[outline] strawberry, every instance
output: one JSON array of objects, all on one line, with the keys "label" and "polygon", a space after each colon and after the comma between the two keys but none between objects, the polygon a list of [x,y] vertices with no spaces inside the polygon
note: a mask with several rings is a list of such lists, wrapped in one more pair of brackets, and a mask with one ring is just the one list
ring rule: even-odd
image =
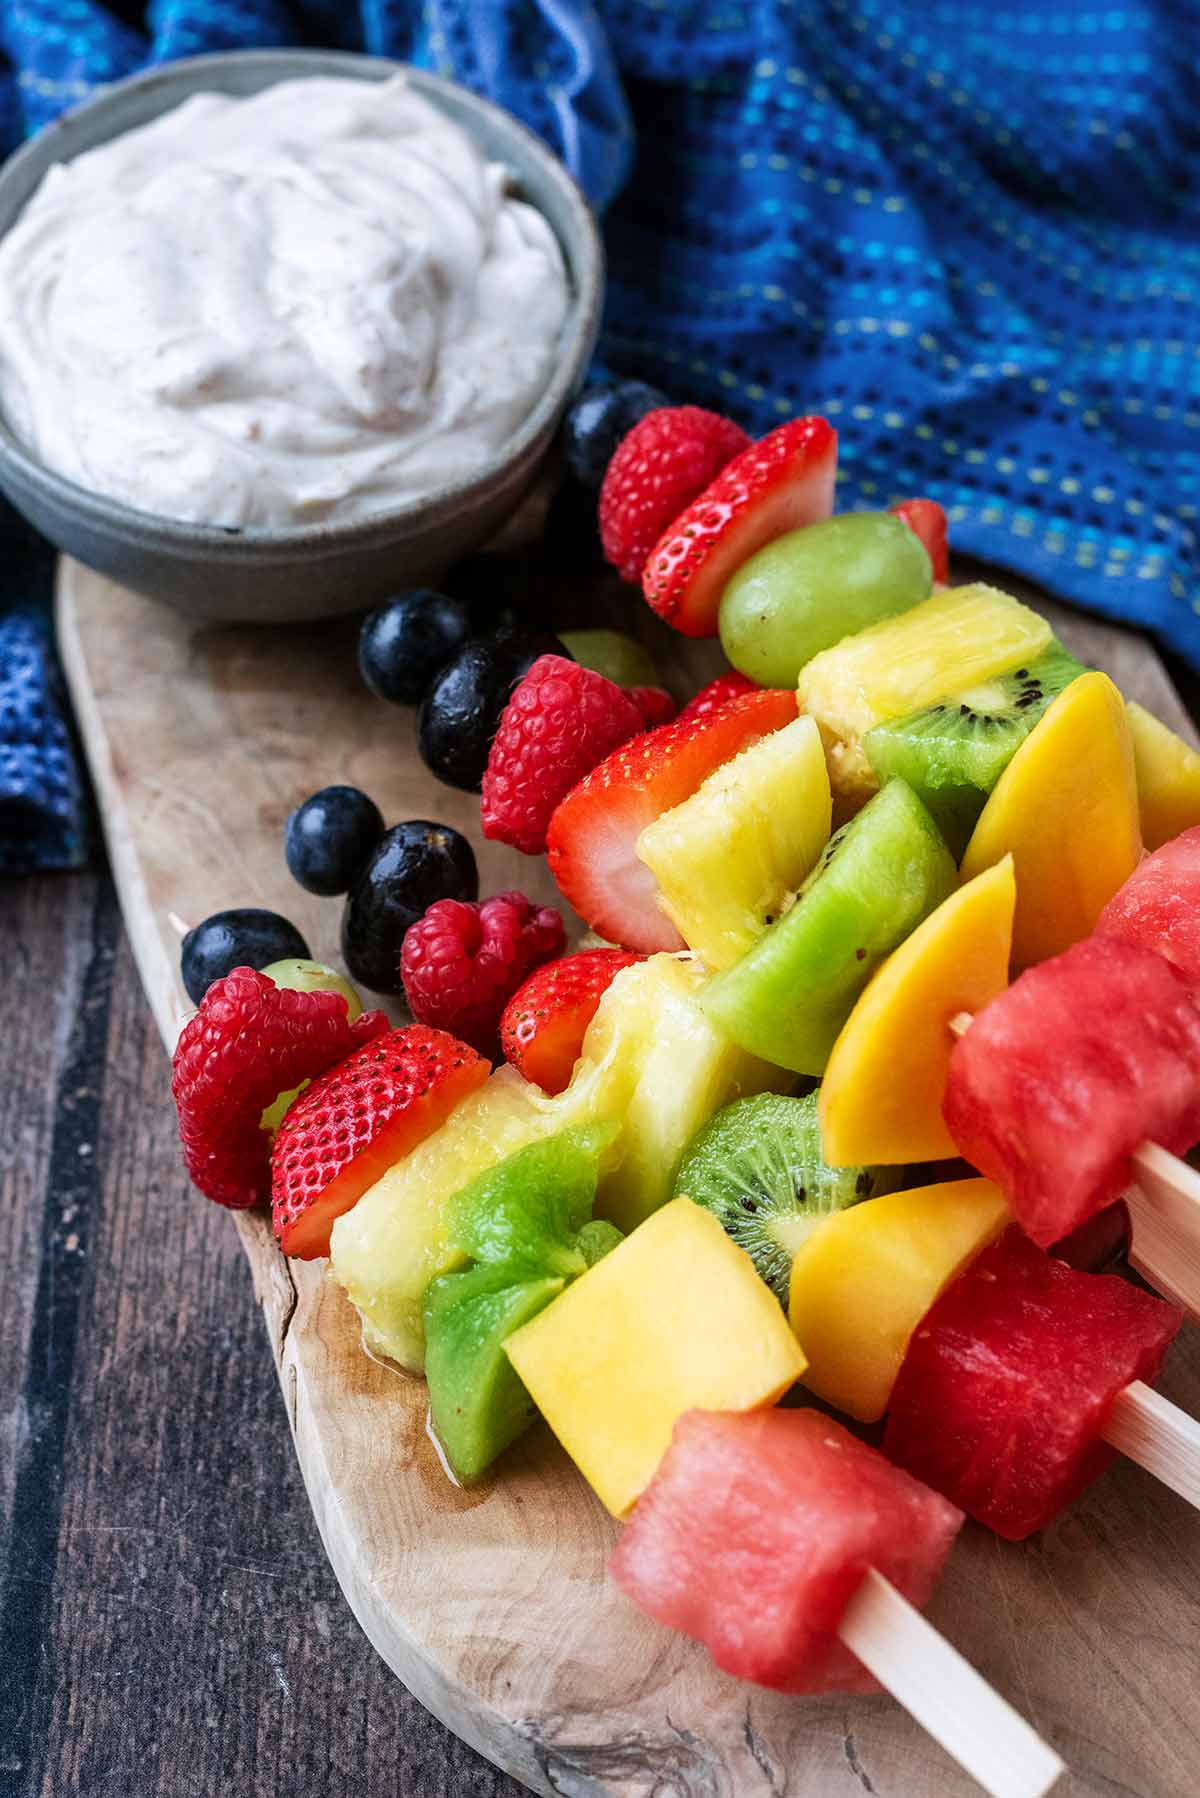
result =
[{"label": "strawberry", "polygon": [[921,541],[930,557],[934,582],[944,585],[949,581],[948,523],[944,510],[938,502],[925,498],[917,498],[898,503],[890,508],[891,513],[902,520]]},{"label": "strawberry", "polygon": [[331,1226],[393,1165],[442,1124],[462,1098],[484,1082],[491,1066],[468,1046],[444,1032],[418,1025],[395,1029],[369,1043],[318,1078],[295,1100],[285,1115],[272,1152],[272,1213],[275,1233],[285,1253],[308,1260],[329,1255]]},{"label": "strawberry", "polygon": [[677,709],[674,699],[665,689],[655,686],[639,686],[628,689],[629,696],[639,710],[644,730],[655,728],[674,719]]},{"label": "strawberry", "polygon": [[729,670],[715,678],[697,692],[680,713],[681,719],[708,716],[722,709],[733,700],[746,694],[759,691],[758,684],[737,670]]},{"label": "strawberry", "polygon": [[640,582],[647,557],[668,527],[732,459],[750,446],[751,440],[740,426],[719,414],[691,405],[656,409],[639,420],[621,441],[609,464],[599,497],[599,526],[605,557],[630,584]]},{"label": "strawberry", "polygon": [[830,516],[837,458],[837,434],[822,417],[805,417],[784,424],[734,458],[717,477],[669,527],[648,558],[643,573],[643,593],[650,607],[685,636],[702,637],[716,634],[719,603],[726,584],[739,567],[768,542],[789,531]]},{"label": "strawberry", "polygon": [[526,854],[541,854],[545,848],[545,830],[557,804],[578,780],[616,747],[646,728],[636,697],[602,675],[561,655],[540,655],[520,681],[501,716],[482,781],[481,818],[483,836],[509,844]]},{"label": "strawberry", "polygon": [[712,716],[677,720],[629,741],[600,763],[560,802],[547,831],[549,865],[565,898],[597,933],[609,941],[646,953],[683,948],[682,939],[656,903],[657,885],[651,872],[636,856],[639,833],[662,813],[685,800],[713,770],[758,739],[796,719],[797,699],[791,690],[761,690],[739,698]]},{"label": "strawberry", "polygon": [[501,1045],[506,1059],[517,1071],[552,1095],[562,1092],[569,1083],[582,1047],[583,1038],[602,996],[618,971],[644,959],[640,954],[615,949],[603,948],[582,951],[543,965],[522,984],[507,1005],[500,1026]]}]

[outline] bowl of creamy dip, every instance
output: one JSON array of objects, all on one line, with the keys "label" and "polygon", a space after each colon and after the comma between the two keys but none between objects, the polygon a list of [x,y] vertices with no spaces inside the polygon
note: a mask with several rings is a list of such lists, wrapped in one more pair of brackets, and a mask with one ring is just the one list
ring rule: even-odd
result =
[{"label": "bowl of creamy dip", "polygon": [[378,59],[324,52],[260,51],[201,57],[121,81],[37,136],[0,171],[0,489],[53,544],[106,575],[197,616],[254,621],[303,620],[367,607],[398,588],[430,580],[496,534],[530,491],[593,351],[603,291],[602,250],[589,207],[565,168],[533,134],[502,110],[431,74]]}]

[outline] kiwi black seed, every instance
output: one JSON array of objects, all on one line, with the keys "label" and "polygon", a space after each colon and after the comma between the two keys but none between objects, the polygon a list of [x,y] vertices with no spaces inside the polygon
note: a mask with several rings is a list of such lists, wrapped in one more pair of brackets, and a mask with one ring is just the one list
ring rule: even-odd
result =
[{"label": "kiwi black seed", "polygon": [[897,1187],[902,1170],[885,1168],[829,1168],[822,1156],[816,1091],[801,1098],[761,1094],[736,1101],[716,1114],[695,1137],[683,1159],[675,1183],[675,1196],[685,1195],[714,1213],[732,1239],[750,1255],[760,1275],[786,1307],[793,1255],[824,1216]]},{"label": "kiwi black seed", "polygon": [[956,857],[960,857],[986,799],[1010,760],[1054,698],[1086,669],[1054,640],[1035,661],[911,714],[875,727],[864,739],[865,752],[882,784],[896,775],[906,780],[929,809]]}]

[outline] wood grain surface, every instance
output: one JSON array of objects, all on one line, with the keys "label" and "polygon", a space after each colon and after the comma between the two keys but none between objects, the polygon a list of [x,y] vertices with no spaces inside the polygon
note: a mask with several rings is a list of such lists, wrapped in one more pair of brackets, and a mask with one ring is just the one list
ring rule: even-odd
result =
[{"label": "wood grain surface", "polygon": [[[314,1268],[289,1271],[258,1220],[240,1220],[309,1493],[331,1560],[364,1628],[416,1695],[477,1746],[540,1792],[721,1798],[728,1794],[956,1794],[973,1788],[889,1700],[800,1704],[720,1678],[696,1649],[641,1620],[601,1577],[614,1528],[544,1434],[533,1434],[487,1489],[463,1495],[446,1486],[425,1433],[422,1388],[362,1356],[352,1311]],[[228,903],[267,903],[294,916],[319,954],[336,954],[337,905],[302,896],[284,872],[278,837],[287,809],[318,784],[348,778],[374,794],[388,818],[432,814],[471,829],[474,802],[433,784],[413,754],[408,718],[363,697],[345,628],[285,634],[189,627],[143,601],[68,569],[59,598],[63,652],[105,809],[114,866],[138,961],[164,1036],[171,1040],[181,1014],[169,913],[195,918]],[[1180,1501],[1124,1465],[1035,1542],[1016,1549],[969,1528],[930,1611],[931,1617],[1034,1722],[1072,1765],[1074,1791],[1176,1794],[1200,1789],[1199,1704],[1192,1651],[1200,1607],[1200,1520]],[[182,1319],[172,1264],[157,1247],[136,1314],[114,1318],[100,1364],[182,1327],[215,1388],[236,1377],[222,1349],[225,1291],[204,1281],[204,1307]],[[1183,716],[1158,663],[1140,640],[1073,618],[1063,628],[1067,641],[1174,723]],[[224,1619],[196,1609],[193,1652],[205,1659],[244,1650],[245,1614]],[[1176,1349],[1162,1388],[1186,1409],[1200,1410],[1200,1361],[1190,1332]],[[245,1484],[251,1537],[273,1497],[256,1448],[215,1476]],[[485,886],[530,885],[535,865],[502,850],[482,857]],[[104,1104],[103,1125],[119,1143],[130,1195],[148,1167],[141,1144],[117,1136],[120,1106]],[[656,640],[683,689],[702,673],[677,641]],[[158,1431],[174,1429],[171,1389],[146,1396]],[[212,1228],[204,1206],[192,1203],[183,1234]],[[162,1499],[150,1467],[141,1501],[152,1511]],[[119,1430],[109,1446],[111,1469],[121,1466]],[[194,1477],[210,1473],[205,1442]],[[137,1544],[108,1545],[118,1559]]]}]

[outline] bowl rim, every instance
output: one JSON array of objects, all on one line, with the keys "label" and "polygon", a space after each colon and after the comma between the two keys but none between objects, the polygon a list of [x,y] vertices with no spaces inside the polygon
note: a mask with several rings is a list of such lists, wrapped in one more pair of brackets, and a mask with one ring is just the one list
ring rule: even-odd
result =
[{"label": "bowl rim", "polygon": [[[124,134],[120,128],[63,158],[54,154],[56,137],[82,119],[104,113],[125,94],[161,88],[167,96],[182,84],[187,90],[178,100],[206,90],[194,84],[195,74],[231,68],[278,70],[278,80],[304,79],[306,65],[313,73],[379,81],[400,73],[433,104],[450,97],[449,117],[470,135],[470,124],[458,116],[462,111],[488,119],[501,135],[514,140],[560,193],[570,231],[556,231],[573,291],[559,356],[549,382],[522,423],[487,460],[464,477],[355,520],[257,529],[188,522],[108,496],[58,473],[23,444],[0,409],[0,460],[91,524],[143,538],[154,534],[158,552],[188,556],[200,551],[217,560],[281,559],[302,551],[321,558],[391,540],[406,523],[430,529],[531,457],[585,371],[597,337],[604,290],[604,251],[595,215],[574,177],[544,141],[513,114],[458,83],[407,62],[355,52],[299,47],[213,52],[158,65],[107,84],[40,130],[0,167],[0,196],[36,164],[38,171],[29,198],[54,163],[71,159]],[[170,109],[169,98],[152,118]]]}]

